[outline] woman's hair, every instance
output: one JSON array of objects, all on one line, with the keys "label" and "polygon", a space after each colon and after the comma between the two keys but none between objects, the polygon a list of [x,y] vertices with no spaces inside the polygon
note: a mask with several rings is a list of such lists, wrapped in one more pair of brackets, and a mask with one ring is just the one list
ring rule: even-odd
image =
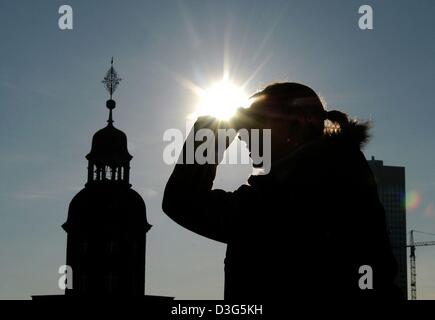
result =
[{"label": "woman's hair", "polygon": [[339,132],[340,130],[345,129],[349,126],[350,121],[349,120],[348,115],[340,111],[334,110],[330,110],[332,111],[325,111],[326,115],[325,116],[325,120],[327,120],[327,123],[323,131],[327,134],[334,134]]},{"label": "woman's hair", "polygon": [[310,88],[302,84],[285,82],[287,83],[279,83],[271,84],[251,97],[254,101],[251,107],[255,112],[271,118],[277,118],[284,121],[289,121],[289,126],[293,127],[288,129],[294,131],[304,131],[304,138],[307,139],[319,138],[325,134],[334,134],[345,128],[349,125],[349,117],[344,113],[336,110],[326,111],[319,96]]}]

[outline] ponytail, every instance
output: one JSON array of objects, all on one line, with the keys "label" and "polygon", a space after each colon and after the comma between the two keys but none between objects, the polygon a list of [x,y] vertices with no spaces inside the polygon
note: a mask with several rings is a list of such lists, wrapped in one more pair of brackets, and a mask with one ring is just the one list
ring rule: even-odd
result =
[{"label": "ponytail", "polygon": [[332,110],[330,111],[325,111],[325,120],[329,120],[331,123],[325,127],[325,132],[329,134],[332,134],[337,133],[342,130],[345,130],[349,125],[349,120],[348,115],[344,113],[337,110]]}]

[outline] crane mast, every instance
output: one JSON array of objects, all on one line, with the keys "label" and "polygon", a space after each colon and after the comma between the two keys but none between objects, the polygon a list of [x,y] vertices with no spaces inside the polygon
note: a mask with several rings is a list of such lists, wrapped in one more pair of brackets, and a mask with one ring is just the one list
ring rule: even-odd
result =
[{"label": "crane mast", "polygon": [[415,242],[414,239],[414,232],[430,235],[435,235],[435,234],[419,231],[415,230],[411,230],[410,233],[409,244],[406,246],[410,248],[410,257],[409,255],[410,261],[410,278],[411,300],[416,300],[417,298],[416,285],[416,254],[415,256],[416,247],[421,246],[430,246],[435,245],[435,241],[429,241]]},{"label": "crane mast", "polygon": [[411,293],[411,300],[416,300],[417,296],[416,295],[416,266],[415,251],[414,234],[414,230],[411,230],[410,233],[410,267],[411,277],[410,281]]}]

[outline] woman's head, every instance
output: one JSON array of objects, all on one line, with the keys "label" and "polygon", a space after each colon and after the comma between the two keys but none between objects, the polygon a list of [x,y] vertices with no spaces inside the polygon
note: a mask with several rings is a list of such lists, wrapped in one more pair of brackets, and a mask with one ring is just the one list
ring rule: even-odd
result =
[{"label": "woman's head", "polygon": [[253,129],[271,129],[272,149],[272,157],[280,157],[302,144],[322,137],[325,131],[325,120],[328,119],[341,125],[345,125],[347,121],[347,115],[338,111],[326,111],[321,100],[314,90],[302,84],[296,83],[277,83],[268,86],[261,91],[252,96],[253,102],[250,108],[243,110],[240,115],[242,126]]}]

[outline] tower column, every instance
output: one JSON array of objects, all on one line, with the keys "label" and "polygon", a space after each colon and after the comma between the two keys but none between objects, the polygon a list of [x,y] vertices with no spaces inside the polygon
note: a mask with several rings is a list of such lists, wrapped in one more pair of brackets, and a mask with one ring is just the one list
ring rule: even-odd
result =
[{"label": "tower column", "polygon": [[94,165],[92,161],[89,161],[88,164],[88,174],[87,181],[89,182],[93,181],[94,167]]},{"label": "tower column", "polygon": [[130,167],[131,166],[128,165],[124,166],[124,181],[127,183],[129,183],[129,171]]}]

